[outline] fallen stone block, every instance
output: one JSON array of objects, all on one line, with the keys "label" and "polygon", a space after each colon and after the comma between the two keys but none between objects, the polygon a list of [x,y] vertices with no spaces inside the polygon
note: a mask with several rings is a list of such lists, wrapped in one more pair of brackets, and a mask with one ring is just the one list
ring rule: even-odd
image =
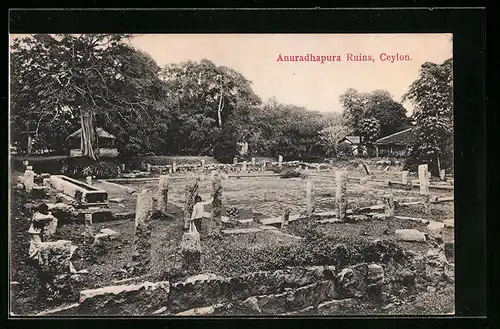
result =
[{"label": "fallen stone block", "polygon": [[274,226],[268,225],[263,225],[259,227],[262,230],[278,230],[278,228]]},{"label": "fallen stone block", "polygon": [[112,240],[116,238],[120,235],[120,233],[111,229],[105,228],[106,229],[101,229],[100,233],[96,234],[94,237],[94,243],[99,243],[103,241],[104,240]]},{"label": "fallen stone block", "polygon": [[436,232],[442,230],[444,227],[444,223],[435,221],[430,221],[427,227],[430,230],[428,231]]},{"label": "fallen stone block", "polygon": [[35,316],[62,316],[73,315],[77,314],[77,308],[78,308],[80,304],[79,303],[75,303],[70,305],[56,308],[54,309],[43,311],[36,314]]},{"label": "fallen stone block", "polygon": [[123,198],[112,198],[107,200],[110,202],[115,203],[121,203],[125,201],[125,199]]},{"label": "fallen stone block", "polygon": [[318,220],[318,223],[323,224],[341,223],[343,223],[343,221],[339,219],[335,218],[331,219],[324,219]]},{"label": "fallen stone block", "polygon": [[42,242],[40,246],[39,258],[38,259],[41,270],[43,272],[54,274],[58,274],[69,273],[70,268],[71,246],[71,241],[67,240],[61,240],[53,242]]},{"label": "fallen stone block", "polygon": [[426,225],[427,225],[431,222],[429,220],[420,218],[413,217],[401,216],[395,216],[396,219],[407,220],[413,221],[419,223]]},{"label": "fallen stone block", "polygon": [[416,242],[425,242],[426,240],[426,235],[422,232],[419,231],[415,229],[399,229],[395,231],[395,235],[397,239],[401,241]]},{"label": "fallen stone block", "polygon": [[139,284],[111,286],[96,289],[84,290],[80,292],[80,314],[97,315],[148,315],[165,306],[167,302],[169,294],[169,281],[163,281],[155,283],[147,282]]},{"label": "fallen stone block", "polygon": [[335,300],[327,301],[322,303],[317,306],[317,310],[320,316],[321,315],[335,315],[340,313],[341,314],[345,312],[349,312],[353,307],[355,303],[354,299],[350,298],[346,298],[348,299]]},{"label": "fallen stone block", "polygon": [[222,233],[227,234],[240,234],[253,233],[260,232],[263,230],[259,228],[242,228],[240,229],[234,229],[226,230],[222,230]]},{"label": "fallen stone block", "polygon": [[445,220],[443,221],[444,227],[445,228],[454,228],[454,220]]}]

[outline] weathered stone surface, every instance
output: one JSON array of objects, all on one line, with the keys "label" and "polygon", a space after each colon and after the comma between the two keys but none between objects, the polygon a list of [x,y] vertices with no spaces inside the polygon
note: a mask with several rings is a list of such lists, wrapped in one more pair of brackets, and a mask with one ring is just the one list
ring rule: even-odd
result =
[{"label": "weathered stone surface", "polygon": [[454,220],[445,220],[443,221],[444,227],[445,228],[453,228],[454,226]]},{"label": "weathered stone surface", "polygon": [[399,229],[395,231],[395,235],[397,239],[401,241],[416,242],[425,242],[426,238],[425,234],[415,229]]},{"label": "weathered stone surface", "polygon": [[34,180],[35,174],[33,170],[27,169],[24,174],[24,185],[27,192],[31,193],[32,190],[34,185]]},{"label": "weathered stone surface", "polygon": [[285,208],[283,212],[282,217],[281,228],[284,228],[288,226],[289,222],[290,212],[291,212],[290,208]]},{"label": "weathered stone surface", "polygon": [[347,207],[347,199],[346,195],[347,187],[347,171],[336,171],[336,191],[335,198],[337,211],[338,213],[337,218],[341,220],[345,219]]},{"label": "weathered stone surface", "polygon": [[40,246],[39,259],[39,263],[41,271],[55,275],[56,274],[62,274],[69,273],[70,264],[71,246],[71,241],[67,240],[61,240],[53,242],[42,242]]},{"label": "weathered stone surface", "polygon": [[402,171],[402,184],[407,185],[408,183],[408,177],[409,171]]},{"label": "weathered stone surface", "polygon": [[43,237],[44,237],[43,241],[50,241],[55,234],[57,230],[58,224],[58,220],[55,216],[51,221],[46,224],[43,231]]},{"label": "weathered stone surface", "polygon": [[151,235],[151,227],[150,223],[153,213],[153,199],[151,190],[145,188],[137,197],[135,224],[134,251],[132,259],[134,263],[134,274],[142,274],[146,271],[151,259],[151,243],[150,239]]},{"label": "weathered stone surface", "polygon": [[428,164],[418,165],[418,170],[420,189],[420,193],[424,195],[425,195],[429,194],[429,178],[430,178],[428,170]]},{"label": "weathered stone surface", "polygon": [[194,199],[198,192],[200,178],[197,176],[191,176],[188,181],[186,185],[185,192],[184,217],[184,228],[187,229],[189,228],[189,223],[188,221],[191,217],[194,205]]},{"label": "weathered stone surface", "polygon": [[[156,206],[157,211],[162,212],[160,213],[166,214],[167,210],[168,196],[168,182],[169,176],[167,175],[161,175],[159,178],[158,190],[157,195],[157,208]],[[204,160],[201,161],[203,161],[203,165],[201,166],[204,166]]]},{"label": "weathered stone surface", "polygon": [[112,286],[102,288],[87,290],[80,291],[80,314],[93,315],[149,315],[167,304],[169,293],[169,281],[163,281],[155,283],[147,282],[139,284]]},{"label": "weathered stone surface", "polygon": [[[69,300],[76,300],[78,297],[78,293],[84,283],[79,274],[57,274],[55,275],[44,273],[40,276],[41,291],[48,305],[59,305],[63,302]],[[69,266],[68,271],[69,273]]]},{"label": "weathered stone surface", "polygon": [[109,202],[116,203],[121,203],[125,201],[125,199],[123,198],[112,198],[108,200]]},{"label": "weathered stone surface", "polygon": [[351,298],[337,300],[333,300],[327,301],[322,303],[317,306],[317,315],[331,315],[344,314],[348,313],[352,309],[355,304],[355,300]]},{"label": "weathered stone surface", "polygon": [[180,282],[172,285],[170,293],[169,306],[173,313],[192,308],[225,303],[236,300],[243,300],[251,296],[266,295],[283,292],[287,288],[296,288],[317,282],[327,280],[334,280],[334,274],[335,268],[332,266],[316,266],[314,267],[294,267],[272,272],[257,272],[235,278],[198,281],[194,282]]},{"label": "weathered stone surface", "polygon": [[395,213],[395,205],[394,198],[392,194],[385,194],[383,200],[384,204],[384,208],[385,214],[387,219],[391,220],[394,219]]},{"label": "weathered stone surface", "polygon": [[[222,230],[222,233],[227,234],[240,234],[253,233],[260,232],[263,230],[259,228],[239,228],[237,229],[230,229]],[[275,227],[274,229],[276,229]]]}]

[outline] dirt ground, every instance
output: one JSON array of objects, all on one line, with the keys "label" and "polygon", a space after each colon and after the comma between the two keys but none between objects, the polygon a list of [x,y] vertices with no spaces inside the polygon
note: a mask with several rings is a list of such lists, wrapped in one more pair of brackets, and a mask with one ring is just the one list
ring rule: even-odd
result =
[{"label": "dirt ground", "polygon": [[[113,284],[117,280],[132,276],[128,271],[131,262],[134,234],[134,219],[94,223],[94,233],[99,232],[103,228],[109,228],[121,233],[117,239],[108,241],[98,248],[87,242],[83,235],[84,225],[73,223],[60,225],[54,239],[66,239],[78,246],[72,259],[73,264],[77,270],[87,269],[88,274],[82,274],[83,289],[95,288]],[[206,223],[203,223],[202,236],[203,253],[202,272],[208,272],[224,276],[233,275],[280,266],[285,263],[274,262],[281,254],[289,252],[289,247],[299,245],[301,240],[267,231],[249,234],[225,236],[221,240],[205,238]],[[286,206],[298,214],[306,209],[306,197],[305,182],[302,178],[280,179],[273,177],[254,177],[223,180],[223,204],[227,207],[241,207],[240,219],[252,218],[257,219],[280,216]],[[151,280],[168,279],[175,280],[188,275],[181,270],[182,258],[180,251],[180,241],[182,236],[184,191],[185,181],[172,179],[169,185],[168,217],[152,220],[152,252],[149,272]],[[29,214],[22,211],[22,203],[13,203],[15,217],[11,217],[11,238],[12,254],[11,281],[18,282],[13,289],[11,310],[17,314],[33,314],[48,308],[37,294],[38,288],[35,267],[27,261]],[[335,241],[345,239],[371,241],[375,239],[394,239],[394,233],[387,234],[388,225],[385,220],[348,224],[332,224],[318,225],[316,230]],[[375,182],[363,184],[349,181],[347,195],[349,203],[364,206],[380,203],[384,194],[391,192],[396,199],[410,201],[419,199],[418,190],[409,191],[384,187]],[[332,173],[313,175],[316,212],[334,211],[335,180]],[[453,218],[453,202],[432,205],[432,216],[425,214],[421,205],[398,208],[395,215],[417,217],[439,221]],[[117,186],[97,181],[93,185],[107,191],[110,199],[123,198],[124,202],[108,204],[114,212],[134,212],[136,196]],[[427,234],[427,226],[407,220],[395,219],[390,231],[401,228],[415,228]],[[425,243],[397,242],[404,248],[419,254],[427,252],[429,246]],[[203,199],[209,199],[211,191],[210,175],[206,175],[206,179],[201,181],[199,192]],[[144,188],[157,189],[157,181],[125,184],[139,191]],[[382,181],[389,179],[399,180],[400,173],[379,171],[375,176]],[[433,196],[453,196],[453,191],[431,191]],[[349,176],[354,177],[363,175],[363,171],[352,171]],[[259,227],[258,223],[250,223],[251,227]],[[70,305],[78,300],[67,300]],[[269,254],[270,249],[276,254]],[[289,230],[293,234],[300,233]]]}]

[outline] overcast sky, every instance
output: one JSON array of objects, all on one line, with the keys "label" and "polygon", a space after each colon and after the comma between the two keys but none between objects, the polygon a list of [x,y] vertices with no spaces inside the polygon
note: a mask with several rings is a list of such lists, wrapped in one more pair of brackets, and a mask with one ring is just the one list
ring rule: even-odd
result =
[{"label": "overcast sky", "polygon": [[[407,91],[408,87],[418,77],[420,65],[427,61],[441,63],[452,56],[452,34],[197,34],[151,34],[135,36],[131,41],[133,46],[150,54],[160,66],[190,60],[198,61],[204,58],[211,60],[216,64],[230,67],[240,72],[252,82],[253,90],[264,100],[274,96],[281,102],[305,107],[310,110],[326,112],[333,111],[341,111],[339,97],[347,88],[354,88],[361,92],[369,92],[379,89],[390,91],[396,101],[400,101],[402,95]],[[278,56],[304,56],[308,54],[323,56],[341,55],[342,62],[277,62]],[[380,60],[380,53],[409,55],[411,60],[392,63]],[[375,62],[346,62],[346,53],[371,55]],[[404,104],[410,115],[412,110],[410,104]]]},{"label": "overcast sky", "polygon": [[[397,102],[406,91],[408,87],[418,77],[420,65],[427,61],[441,63],[452,56],[452,34],[251,34],[235,34],[161,35],[138,35],[131,41],[134,46],[150,54],[160,66],[170,63],[178,63],[189,59],[197,61],[206,58],[218,65],[228,66],[240,72],[251,81],[254,91],[264,100],[274,95],[280,102],[297,105],[324,112],[333,111],[341,111],[339,96],[348,88],[354,88],[361,92],[370,92],[380,88],[389,91]],[[340,55],[343,62],[277,62],[278,55],[305,55],[309,53],[316,55]],[[412,60],[391,63],[380,60],[380,53],[409,55]],[[376,62],[349,62],[345,60],[348,53],[372,55]],[[410,113],[412,108],[409,104],[405,104]]]}]

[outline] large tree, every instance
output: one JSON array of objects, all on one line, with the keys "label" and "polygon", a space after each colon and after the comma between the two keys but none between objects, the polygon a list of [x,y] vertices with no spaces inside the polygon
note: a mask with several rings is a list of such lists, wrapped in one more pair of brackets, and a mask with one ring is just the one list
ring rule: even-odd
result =
[{"label": "large tree", "polygon": [[421,66],[419,78],[410,85],[408,92],[404,95],[403,99],[411,101],[414,106],[413,118],[416,124],[414,130],[416,138],[415,145],[413,145],[411,157],[417,161],[428,161],[431,163],[435,162],[437,169],[441,169],[443,160],[446,167],[451,167],[453,158],[453,108],[452,83],[453,63],[451,58],[440,64],[426,62]]},{"label": "large tree", "polygon": [[338,115],[330,115],[330,117],[326,119],[328,123],[328,126],[319,132],[320,137],[325,146],[328,155],[338,155],[338,145],[340,141],[350,133],[349,127],[345,124],[344,120],[340,114]]},{"label": "large tree", "polygon": [[377,119],[380,125],[380,129],[378,133],[380,137],[386,136],[403,130],[411,126],[410,120],[407,115],[407,111],[402,104],[395,101],[390,93],[384,90],[377,90],[369,94],[365,107],[365,118],[372,118]]},{"label": "large tree", "polygon": [[137,131],[146,131],[138,127],[148,127],[155,122],[151,114],[164,92],[158,73],[159,69],[149,55],[139,52],[122,41],[130,36],[114,34],[50,35],[45,34],[15,39],[11,49],[11,105],[14,121],[22,121],[28,117],[26,130],[33,130],[38,134],[41,125],[50,126],[54,120],[69,110],[74,118],[78,118],[82,133],[82,147],[83,155],[95,160],[98,155],[96,151],[96,121],[104,120],[117,131],[123,131],[123,125],[135,126]]}]

